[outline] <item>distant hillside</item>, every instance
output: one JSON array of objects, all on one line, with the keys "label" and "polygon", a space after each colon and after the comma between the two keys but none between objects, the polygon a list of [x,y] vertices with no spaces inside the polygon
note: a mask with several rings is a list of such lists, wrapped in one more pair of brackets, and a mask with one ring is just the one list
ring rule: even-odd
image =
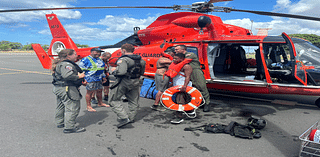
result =
[{"label": "distant hillside", "polygon": [[293,37],[301,38],[307,40],[316,46],[320,48],[320,36],[313,34],[291,34],[288,36]]}]

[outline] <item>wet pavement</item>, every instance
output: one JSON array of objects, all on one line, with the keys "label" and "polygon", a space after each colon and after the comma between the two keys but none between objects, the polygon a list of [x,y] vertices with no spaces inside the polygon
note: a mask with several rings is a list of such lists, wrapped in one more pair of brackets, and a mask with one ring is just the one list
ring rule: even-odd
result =
[{"label": "wet pavement", "polygon": [[[318,107],[310,105],[283,105],[275,104],[270,101],[261,101],[223,96],[212,93],[211,100],[211,112],[202,112],[202,109],[197,109],[197,118],[185,120],[182,124],[174,125],[170,123],[175,112],[168,110],[163,112],[155,111],[150,108],[154,101],[150,99],[141,98],[139,110],[135,122],[120,129],[116,128],[117,118],[110,108],[92,106],[97,110],[96,114],[85,111],[85,100],[81,99],[81,110],[77,120],[77,126],[87,128],[86,132],[75,134],[65,134],[53,124],[56,99],[52,91],[52,78],[48,70],[43,69],[35,54],[0,54],[0,76],[1,84],[0,99],[1,105],[0,110],[1,114],[0,131],[1,136],[0,151],[1,156],[93,156],[135,156],[139,157],[196,156],[232,156],[245,157],[249,156],[260,157],[282,157],[294,157],[299,155],[301,143],[298,137],[313,124],[320,119]],[[232,120],[245,125],[251,115],[263,118],[267,121],[267,126],[260,131],[262,136],[260,139],[244,139],[221,133],[217,134],[207,133],[199,130],[193,131],[184,131],[185,128],[201,126],[210,123],[229,124]],[[82,95],[85,95],[85,88],[81,87]]]}]

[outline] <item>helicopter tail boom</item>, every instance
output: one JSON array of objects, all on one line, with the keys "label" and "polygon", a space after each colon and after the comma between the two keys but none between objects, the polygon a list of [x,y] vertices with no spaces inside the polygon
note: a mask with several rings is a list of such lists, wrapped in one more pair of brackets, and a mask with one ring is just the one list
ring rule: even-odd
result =
[{"label": "helicopter tail boom", "polygon": [[42,65],[44,69],[50,69],[51,67],[51,58],[49,56],[44,50],[41,46],[40,44],[32,44],[33,50],[34,50]]}]

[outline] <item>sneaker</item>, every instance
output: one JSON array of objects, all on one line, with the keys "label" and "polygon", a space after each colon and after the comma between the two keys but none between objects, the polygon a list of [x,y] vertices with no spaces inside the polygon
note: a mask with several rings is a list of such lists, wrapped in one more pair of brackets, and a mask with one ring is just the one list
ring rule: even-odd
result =
[{"label": "sneaker", "polygon": [[206,104],[205,104],[203,108],[203,112],[210,112],[210,105]]},{"label": "sneaker", "polygon": [[91,99],[91,103],[94,104],[98,104],[98,101],[95,99]]},{"label": "sneaker", "polygon": [[65,129],[64,128],[63,133],[78,133],[86,131],[86,129],[84,128],[77,128],[77,127],[73,129]]},{"label": "sneaker", "polygon": [[165,111],[166,109],[161,105],[152,105],[150,108],[157,111]]},{"label": "sneaker", "polygon": [[185,120],[182,118],[177,117],[173,119],[170,121],[172,124],[179,124],[183,122]]},{"label": "sneaker", "polygon": [[130,123],[130,122],[129,118],[124,118],[126,119],[122,119],[120,120],[118,126],[117,124],[117,128],[120,128]]}]

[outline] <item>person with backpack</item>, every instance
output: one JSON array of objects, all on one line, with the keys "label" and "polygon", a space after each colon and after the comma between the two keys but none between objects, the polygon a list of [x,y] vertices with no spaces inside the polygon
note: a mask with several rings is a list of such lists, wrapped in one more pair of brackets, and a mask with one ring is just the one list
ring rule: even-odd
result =
[{"label": "person with backpack", "polygon": [[[122,56],[118,59],[116,63],[117,67],[110,68],[110,75],[115,75],[116,79],[115,83],[110,87],[109,103],[113,111],[117,114],[119,120],[118,129],[130,123],[133,123],[139,106],[138,101],[139,101],[140,85],[140,76],[144,74],[146,62],[139,55],[133,54],[134,50],[134,46],[130,44],[125,44],[121,46],[121,50]],[[124,94],[128,100],[128,106],[129,112],[127,113],[124,108],[121,102],[121,98]]]},{"label": "person with backpack", "polygon": [[58,58],[53,61],[52,66],[52,73],[53,79],[52,84],[54,85],[53,92],[56,96],[57,104],[55,115],[55,122],[58,128],[64,128],[63,133],[79,133],[87,130],[84,128],[79,128],[75,126],[76,122],[75,121],[80,111],[80,101],[82,96],[79,90],[80,86],[82,85],[83,79],[86,76],[79,66],[75,63],[77,59],[77,54],[74,50],[70,49],[64,49],[58,53]]}]

